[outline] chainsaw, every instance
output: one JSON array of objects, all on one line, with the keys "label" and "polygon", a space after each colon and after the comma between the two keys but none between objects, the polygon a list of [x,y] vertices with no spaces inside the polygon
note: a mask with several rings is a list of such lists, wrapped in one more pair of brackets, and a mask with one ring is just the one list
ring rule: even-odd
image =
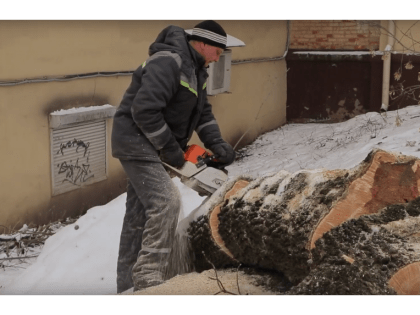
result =
[{"label": "chainsaw", "polygon": [[210,196],[226,181],[228,176],[226,171],[221,163],[217,161],[217,158],[204,149],[197,145],[190,145],[184,154],[185,164],[180,168],[173,167],[163,162],[163,165],[170,175],[179,177],[182,183],[199,193],[200,196],[205,195]]}]

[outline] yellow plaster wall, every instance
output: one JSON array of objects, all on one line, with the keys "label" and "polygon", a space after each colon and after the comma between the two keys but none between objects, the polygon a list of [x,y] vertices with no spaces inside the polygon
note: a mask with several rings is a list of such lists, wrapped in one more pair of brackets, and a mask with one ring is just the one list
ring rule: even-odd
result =
[{"label": "yellow plaster wall", "polygon": [[[65,82],[33,83],[0,88],[0,191],[1,208],[0,213],[0,225],[11,225],[27,223],[43,223],[70,215],[81,214],[92,206],[107,203],[125,190],[125,176],[118,161],[109,155],[109,179],[53,198],[51,192],[50,146],[48,116],[52,111],[76,107],[109,104],[117,106],[130,82],[130,76],[82,79]],[[172,24],[191,29],[199,21],[0,21],[0,81],[19,80],[26,78],[58,76],[94,72],[135,70],[147,57],[148,48],[162,28]],[[282,61],[232,65],[230,94],[223,94],[209,98],[225,139],[234,144],[247,129],[251,127],[239,146],[247,144],[261,133],[278,127],[286,121],[286,64]],[[247,46],[242,48],[233,48],[232,60],[281,56],[284,52],[286,40],[286,21],[218,21],[228,33],[244,41]],[[260,118],[254,121],[262,103]],[[108,120],[109,128],[112,121]],[[196,136],[193,141],[198,142]]]},{"label": "yellow plaster wall", "polygon": [[[420,21],[412,20],[395,20],[395,41],[394,45],[393,50],[403,53],[405,52],[408,53],[412,50],[420,53]],[[380,48],[382,50],[384,50],[388,42],[389,33],[385,30],[388,30],[388,20],[381,21],[382,31],[381,29]]]}]

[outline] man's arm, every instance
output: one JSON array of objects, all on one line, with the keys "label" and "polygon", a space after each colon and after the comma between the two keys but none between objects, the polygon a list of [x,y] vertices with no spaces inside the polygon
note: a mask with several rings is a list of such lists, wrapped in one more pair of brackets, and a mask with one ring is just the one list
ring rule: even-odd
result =
[{"label": "man's arm", "polygon": [[204,107],[199,121],[196,128],[196,131],[200,139],[204,144],[204,146],[212,151],[216,156],[218,160],[227,166],[231,164],[235,159],[235,153],[231,145],[224,141],[221,135],[220,129],[216,120],[212,112],[212,107],[208,100],[206,95]]},{"label": "man's arm", "polygon": [[180,64],[175,57],[180,59],[178,55],[172,54],[167,56],[160,56],[153,58],[153,56],[146,61],[141,70],[142,72],[140,87],[133,101],[131,110],[133,119],[137,125],[157,150],[161,149],[171,141],[176,141],[164,119],[162,111],[167,105],[172,97],[178,90],[180,79]]},{"label": "man's arm", "polygon": [[140,129],[156,149],[160,151],[160,160],[175,167],[181,167],[185,162],[183,152],[164,119],[162,112],[178,89],[180,80],[180,72],[181,58],[176,54],[163,52],[152,56],[143,64],[140,87],[133,101],[131,110],[134,121]]},{"label": "man's arm", "polygon": [[212,112],[212,105],[208,101],[207,96],[206,96],[202,114],[195,130],[206,148],[211,149],[210,147],[215,144],[224,142],[221,135],[220,129],[216,120]]}]

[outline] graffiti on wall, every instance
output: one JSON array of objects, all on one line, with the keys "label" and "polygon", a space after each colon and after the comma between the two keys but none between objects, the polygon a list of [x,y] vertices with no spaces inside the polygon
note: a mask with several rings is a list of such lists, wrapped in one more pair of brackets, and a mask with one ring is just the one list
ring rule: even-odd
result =
[{"label": "graffiti on wall", "polygon": [[62,143],[60,144],[60,148],[57,153],[57,154],[62,153],[60,154],[64,155],[64,149],[71,148],[76,146],[76,151],[77,153],[80,147],[84,148],[84,156],[85,156],[89,147],[90,143],[88,141],[87,145],[84,141],[80,140],[77,140],[76,137],[73,141],[69,141],[66,143]]},{"label": "graffiti on wall", "polygon": [[65,143],[61,143],[59,150],[55,153],[58,155],[64,156],[69,153],[72,154],[70,158],[74,159],[75,157],[74,152],[82,154],[83,152],[83,156],[77,157],[76,161],[71,160],[60,162],[62,163],[57,164],[58,174],[62,174],[65,173],[65,177],[62,182],[69,182],[74,185],[78,185],[78,186],[82,184],[94,176],[90,168],[89,159],[90,153],[89,148],[90,142],[85,143],[83,140],[79,140],[75,138],[73,141],[69,141]]}]

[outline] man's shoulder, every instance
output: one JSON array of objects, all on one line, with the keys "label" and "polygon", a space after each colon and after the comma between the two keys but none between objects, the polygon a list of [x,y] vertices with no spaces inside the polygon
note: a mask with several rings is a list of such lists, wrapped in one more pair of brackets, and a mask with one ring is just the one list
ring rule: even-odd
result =
[{"label": "man's shoulder", "polygon": [[180,69],[182,65],[182,60],[181,55],[174,51],[165,50],[167,51],[160,51],[155,53],[147,59],[143,65],[147,65],[147,63],[152,61],[154,60],[158,60],[162,58],[171,58],[176,61],[177,64]]}]

